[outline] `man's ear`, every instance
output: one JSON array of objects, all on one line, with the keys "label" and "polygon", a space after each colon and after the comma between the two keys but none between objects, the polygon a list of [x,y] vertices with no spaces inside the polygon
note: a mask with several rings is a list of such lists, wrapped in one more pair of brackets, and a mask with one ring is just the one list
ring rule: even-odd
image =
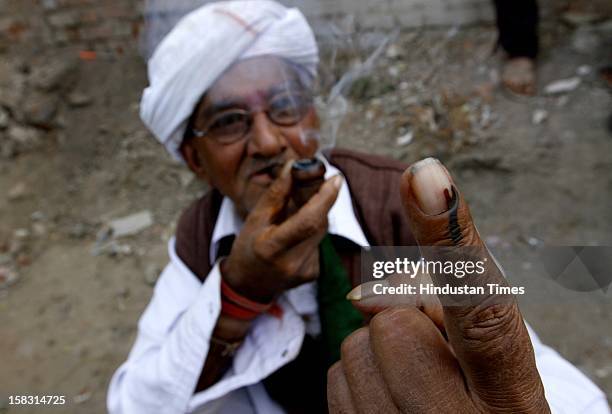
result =
[{"label": "man's ear", "polygon": [[205,169],[202,163],[197,149],[193,146],[191,142],[187,141],[182,143],[179,150],[185,161],[187,165],[194,174],[199,178],[205,181],[208,181],[208,177]]}]

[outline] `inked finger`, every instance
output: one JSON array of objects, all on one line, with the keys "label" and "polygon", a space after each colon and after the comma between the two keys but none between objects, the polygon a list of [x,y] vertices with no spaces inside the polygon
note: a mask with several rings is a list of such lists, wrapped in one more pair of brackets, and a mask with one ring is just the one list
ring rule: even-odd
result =
[{"label": "inked finger", "polygon": [[402,177],[400,190],[405,211],[412,225],[411,229],[419,246],[482,246],[483,244],[476,229],[466,202],[453,182],[448,172],[437,159],[428,158],[414,164],[405,171]]},{"label": "inked finger", "polygon": [[401,193],[404,207],[416,239],[421,247],[421,253],[428,261],[450,263],[455,267],[457,263],[481,262],[484,270],[464,277],[439,271],[430,272],[435,286],[455,288],[465,286],[469,288],[465,294],[443,293],[438,295],[444,307],[444,323],[450,343],[457,356],[469,386],[478,400],[486,406],[498,404],[498,390],[509,390],[504,402],[510,410],[518,411],[545,402],[542,385],[536,368],[532,345],[514,296],[503,290],[498,293],[497,287],[508,287],[507,282],[479,236],[471,216],[466,202],[447,171],[438,160],[426,159],[410,167],[402,176]]}]

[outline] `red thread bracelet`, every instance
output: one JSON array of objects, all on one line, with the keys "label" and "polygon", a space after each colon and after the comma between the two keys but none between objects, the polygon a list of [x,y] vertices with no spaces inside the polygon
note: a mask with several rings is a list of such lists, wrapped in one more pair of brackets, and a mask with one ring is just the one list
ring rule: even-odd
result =
[{"label": "red thread bracelet", "polygon": [[222,314],[241,320],[252,320],[261,314],[260,313],[240,307],[226,300],[222,300],[222,306],[221,310]]},{"label": "red thread bracelet", "polygon": [[221,278],[221,294],[222,314],[242,320],[252,320],[261,314],[266,312],[275,317],[281,319],[283,313],[282,308],[275,302],[264,304],[253,301],[237,293]]},{"label": "red thread bracelet", "polygon": [[221,278],[221,294],[232,302],[246,309],[254,311],[260,313],[266,312],[270,308],[274,302],[266,303],[262,303],[256,302],[245,297],[241,295],[236,292]]}]

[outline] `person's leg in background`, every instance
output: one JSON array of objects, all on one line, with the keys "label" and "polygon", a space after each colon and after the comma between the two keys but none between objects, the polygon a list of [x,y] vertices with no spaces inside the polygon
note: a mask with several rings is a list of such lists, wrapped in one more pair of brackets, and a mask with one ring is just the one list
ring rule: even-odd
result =
[{"label": "person's leg in background", "polygon": [[511,91],[519,94],[532,95],[536,92],[535,60],[538,53],[538,34],[539,12],[536,0],[494,0],[497,17],[497,24],[499,32],[499,44],[507,54],[507,61],[504,66],[502,80],[505,86]]}]

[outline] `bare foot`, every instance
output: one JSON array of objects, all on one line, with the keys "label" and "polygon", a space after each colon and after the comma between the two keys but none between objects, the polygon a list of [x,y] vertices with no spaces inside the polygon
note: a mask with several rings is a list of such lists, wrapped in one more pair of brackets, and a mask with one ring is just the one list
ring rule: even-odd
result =
[{"label": "bare foot", "polygon": [[502,81],[505,87],[516,94],[525,95],[534,95],[536,90],[536,85],[535,64],[532,59],[524,57],[509,59],[505,64],[502,75]]}]

